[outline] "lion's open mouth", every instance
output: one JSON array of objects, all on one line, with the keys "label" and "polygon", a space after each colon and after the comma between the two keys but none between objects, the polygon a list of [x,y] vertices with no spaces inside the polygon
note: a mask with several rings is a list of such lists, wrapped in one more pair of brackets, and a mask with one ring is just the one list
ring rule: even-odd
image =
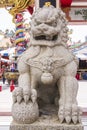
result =
[{"label": "lion's open mouth", "polygon": [[53,40],[51,41],[57,40],[58,36],[59,35],[49,36],[48,36],[43,35],[34,37],[35,39],[36,40]]}]

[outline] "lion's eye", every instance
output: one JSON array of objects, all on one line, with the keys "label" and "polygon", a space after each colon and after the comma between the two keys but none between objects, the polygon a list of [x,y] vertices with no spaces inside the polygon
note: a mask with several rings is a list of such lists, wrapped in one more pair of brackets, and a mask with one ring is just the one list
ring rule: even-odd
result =
[{"label": "lion's eye", "polygon": [[57,22],[56,21],[52,23],[52,26],[56,27],[57,26]]},{"label": "lion's eye", "polygon": [[37,25],[35,21],[34,24],[35,27]]}]

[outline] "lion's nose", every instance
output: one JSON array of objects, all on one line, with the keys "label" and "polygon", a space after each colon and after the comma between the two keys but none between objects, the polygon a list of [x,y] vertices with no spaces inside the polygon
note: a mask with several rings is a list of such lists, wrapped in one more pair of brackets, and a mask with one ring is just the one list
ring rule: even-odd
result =
[{"label": "lion's nose", "polygon": [[41,23],[39,27],[45,31],[47,30],[47,28],[45,24],[43,22],[42,25]]}]

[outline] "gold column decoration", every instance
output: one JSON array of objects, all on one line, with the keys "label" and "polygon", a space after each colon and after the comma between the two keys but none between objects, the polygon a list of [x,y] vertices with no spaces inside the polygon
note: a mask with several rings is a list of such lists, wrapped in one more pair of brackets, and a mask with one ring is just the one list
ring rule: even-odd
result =
[{"label": "gold column decoration", "polygon": [[29,6],[32,6],[30,7],[34,6],[35,1],[34,3],[34,1],[36,0],[0,0],[0,7],[13,7],[9,10],[8,10],[10,14],[14,16],[19,13],[23,11]]},{"label": "gold column decoration", "polygon": [[8,0],[11,2],[14,1],[14,7],[11,8],[9,12],[11,14],[14,16],[19,13],[23,11],[25,10],[23,9],[25,9],[29,6],[33,6],[34,4],[34,0],[14,0],[16,1],[12,0]]},{"label": "gold column decoration", "polygon": [[0,0],[0,7],[12,6],[14,3],[14,1],[9,0],[11,1],[7,0]]}]

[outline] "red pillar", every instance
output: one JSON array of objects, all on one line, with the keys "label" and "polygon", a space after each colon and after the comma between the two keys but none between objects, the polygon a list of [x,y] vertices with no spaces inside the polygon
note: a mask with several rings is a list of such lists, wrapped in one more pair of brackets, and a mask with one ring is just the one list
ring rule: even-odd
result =
[{"label": "red pillar", "polygon": [[13,80],[12,79],[10,86],[10,92],[11,92],[15,89],[15,85]]},{"label": "red pillar", "polygon": [[2,91],[2,86],[0,84],[0,91]]}]

